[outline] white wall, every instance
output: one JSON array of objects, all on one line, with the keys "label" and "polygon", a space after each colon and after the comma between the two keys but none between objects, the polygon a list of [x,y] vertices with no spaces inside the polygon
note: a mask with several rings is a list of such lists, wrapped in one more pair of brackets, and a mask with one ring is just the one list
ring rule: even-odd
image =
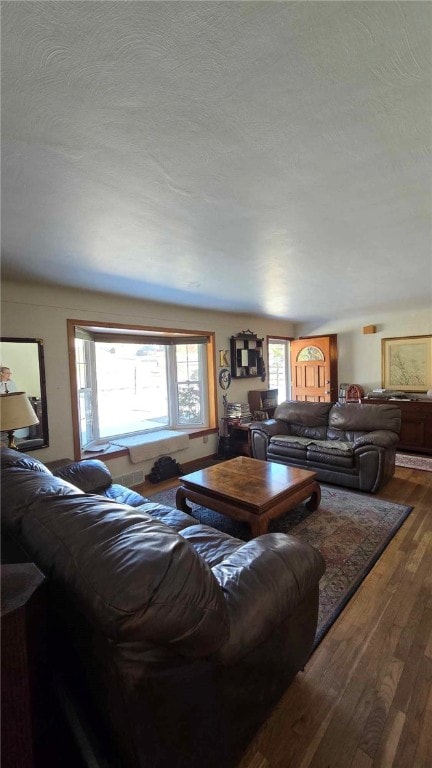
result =
[{"label": "white wall", "polygon": [[[296,324],[295,329],[295,336],[328,335],[336,332],[338,341],[338,376],[339,382],[353,383],[361,385],[366,392],[374,388],[382,386],[381,369],[381,340],[385,338],[432,334],[432,306],[431,308],[406,311],[381,311],[320,324]],[[376,334],[363,334],[363,326],[376,325]]]},{"label": "white wall", "polygon": [[[66,320],[71,319],[207,331],[216,333],[216,372],[220,371],[218,349],[229,349],[229,337],[249,328],[261,338],[271,334],[293,336],[294,330],[291,323],[245,315],[228,314],[135,300],[96,293],[11,282],[2,282],[2,319],[1,336],[41,338],[44,343],[49,429],[49,447],[32,453],[43,461],[50,461],[64,457],[73,457],[73,439],[71,417],[71,404]],[[198,458],[216,453],[217,437],[211,434],[205,444],[202,437],[191,440],[187,450],[176,453],[173,457],[182,464]],[[227,394],[229,401],[247,401],[247,390],[266,387],[259,378],[245,380],[233,380],[229,389],[225,392],[218,386],[219,415],[222,415],[222,395]],[[108,455],[105,459],[115,477],[142,470],[147,475],[154,461],[132,466],[128,457],[109,460]]]}]

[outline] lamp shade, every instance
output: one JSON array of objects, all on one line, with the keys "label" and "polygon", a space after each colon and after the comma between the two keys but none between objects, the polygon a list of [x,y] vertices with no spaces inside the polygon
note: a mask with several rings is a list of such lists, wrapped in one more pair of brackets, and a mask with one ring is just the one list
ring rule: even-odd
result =
[{"label": "lamp shade", "polygon": [[0,395],[0,431],[10,431],[38,424],[39,420],[35,413],[25,392],[14,392]]}]

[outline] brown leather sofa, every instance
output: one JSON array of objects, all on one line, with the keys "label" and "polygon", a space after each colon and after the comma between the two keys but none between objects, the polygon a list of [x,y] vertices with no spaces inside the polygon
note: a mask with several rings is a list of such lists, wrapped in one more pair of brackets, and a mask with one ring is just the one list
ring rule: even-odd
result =
[{"label": "brown leather sofa", "polygon": [[57,478],[36,458],[2,448],[2,532],[47,575],[50,597],[50,659],[57,684],[73,705],[81,727],[88,728],[90,744],[97,744],[101,764],[115,768],[234,768],[241,753],[281,694],[310,656],[316,630],[319,580],[326,567],[320,553],[296,537],[271,532],[245,543],[195,521],[192,516],[141,497],[132,499],[136,506],[116,502],[106,494],[118,495],[109,482],[109,470],[98,460],[62,467]]},{"label": "brown leather sofa", "polygon": [[378,491],[394,474],[396,448],[401,427],[401,410],[397,405],[389,404],[378,405],[350,403],[341,404],[287,401],[276,408],[273,419],[254,423],[251,427],[252,454],[254,458],[300,467],[317,473],[319,481],[373,493]]}]

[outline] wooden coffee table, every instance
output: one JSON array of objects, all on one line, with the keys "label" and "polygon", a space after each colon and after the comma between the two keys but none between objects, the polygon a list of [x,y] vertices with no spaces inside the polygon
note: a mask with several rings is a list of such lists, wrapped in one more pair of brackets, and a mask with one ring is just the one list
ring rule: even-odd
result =
[{"label": "wooden coffee table", "polygon": [[236,520],[248,522],[254,537],[267,532],[269,521],[282,515],[295,507],[302,501],[310,497],[306,506],[308,510],[313,511],[318,507],[321,497],[321,490],[316,478],[316,473],[298,468],[241,456],[181,477],[176,496],[176,507],[190,514],[190,509],[186,502],[188,500],[214,510]]}]

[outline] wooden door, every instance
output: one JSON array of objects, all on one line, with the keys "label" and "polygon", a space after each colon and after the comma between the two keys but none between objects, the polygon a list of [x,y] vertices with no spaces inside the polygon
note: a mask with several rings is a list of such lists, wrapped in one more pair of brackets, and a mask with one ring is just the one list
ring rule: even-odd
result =
[{"label": "wooden door", "polygon": [[291,373],[291,400],[319,402],[337,402],[337,335],[333,334],[329,336],[309,337],[292,341],[290,347]]}]

